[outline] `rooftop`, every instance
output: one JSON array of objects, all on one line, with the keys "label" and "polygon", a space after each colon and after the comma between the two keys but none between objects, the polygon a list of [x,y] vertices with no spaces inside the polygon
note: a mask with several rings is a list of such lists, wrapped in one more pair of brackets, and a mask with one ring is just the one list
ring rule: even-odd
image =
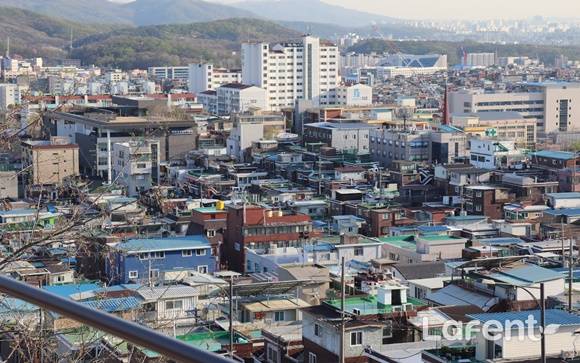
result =
[{"label": "rooftop", "polygon": [[[385,305],[379,302],[375,296],[369,295],[367,296],[347,297],[345,300],[345,311],[349,313],[354,313],[354,309],[358,309],[362,315],[371,315],[385,313],[390,313],[394,311],[393,305]],[[421,300],[409,297],[407,299],[407,303],[411,304],[415,307],[424,306],[427,304]],[[341,301],[338,299],[336,300],[328,300],[324,302],[336,309],[340,309],[341,305]]]},{"label": "rooftop", "polygon": [[157,251],[172,251],[190,249],[209,248],[210,244],[206,237],[202,235],[195,235],[193,236],[165,238],[147,239],[134,239],[123,242],[116,245],[117,249],[125,251],[128,253],[137,253]]},{"label": "rooftop", "polygon": [[530,154],[530,156],[535,157],[540,157],[556,159],[563,160],[570,160],[574,159],[578,157],[576,153],[560,151],[553,151],[543,150],[545,151],[540,151],[533,153]]},{"label": "rooftop", "polygon": [[546,193],[546,196],[551,198],[558,199],[580,199],[580,192],[562,192],[560,193]]},{"label": "rooftop", "polygon": [[489,275],[490,278],[512,285],[519,286],[525,286],[537,283],[555,280],[562,279],[562,275],[552,270],[535,265],[530,264],[501,271]]},{"label": "rooftop", "polygon": [[580,208],[564,208],[562,209],[548,210],[544,211],[544,215],[549,215],[555,217],[563,215],[564,216],[569,217],[580,216]]},{"label": "rooftop", "polygon": [[[512,321],[522,321],[527,327],[530,322],[529,316],[533,317],[534,327],[538,325],[541,319],[540,316],[540,310],[528,310],[530,311],[506,312],[473,314],[469,315],[472,319],[480,321],[481,323],[485,323],[489,321],[497,321],[501,322]],[[545,325],[572,326],[580,325],[580,316],[561,310],[549,309],[545,311]]]}]

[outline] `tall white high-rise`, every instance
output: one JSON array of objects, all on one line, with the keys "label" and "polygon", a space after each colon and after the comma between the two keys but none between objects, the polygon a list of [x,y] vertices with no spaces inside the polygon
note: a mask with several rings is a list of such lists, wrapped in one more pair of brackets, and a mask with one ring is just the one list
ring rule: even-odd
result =
[{"label": "tall white high-rise", "polygon": [[339,52],[336,45],[322,42],[317,37],[305,36],[300,41],[283,43],[272,45],[265,43],[243,43],[242,48],[242,83],[257,86],[263,88],[267,91],[267,105],[270,110],[278,110],[285,107],[293,107],[296,100],[310,100],[316,105],[334,104],[336,100],[336,88],[339,83]]}]

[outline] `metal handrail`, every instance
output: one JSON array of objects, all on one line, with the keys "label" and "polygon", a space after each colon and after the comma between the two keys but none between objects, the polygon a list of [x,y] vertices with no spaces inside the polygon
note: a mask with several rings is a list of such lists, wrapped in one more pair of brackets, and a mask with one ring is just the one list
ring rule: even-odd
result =
[{"label": "metal handrail", "polygon": [[233,361],[217,354],[200,349],[176,339],[157,332],[146,327],[101,311],[93,309],[82,304],[5,276],[0,276],[0,291],[17,298],[21,299],[45,309],[56,312],[67,317],[123,339],[136,345],[149,349],[178,362],[189,363],[232,363]]}]

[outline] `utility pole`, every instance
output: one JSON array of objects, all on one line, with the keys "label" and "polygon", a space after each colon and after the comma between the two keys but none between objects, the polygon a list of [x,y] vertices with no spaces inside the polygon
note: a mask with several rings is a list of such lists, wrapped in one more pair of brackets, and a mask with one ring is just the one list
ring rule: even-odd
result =
[{"label": "utility pole", "polygon": [[322,195],[322,177],[321,162],[321,158],[319,155],[318,162],[318,169],[319,177],[318,175],[319,180],[318,191],[319,196]]},{"label": "utility pole", "polygon": [[540,313],[541,335],[541,363],[546,363],[546,351],[545,328],[545,298],[544,283],[540,283]]},{"label": "utility pole", "polygon": [[564,240],[565,236],[564,231],[564,225],[563,223],[564,215],[560,215],[561,222],[560,220],[561,228],[561,240],[562,258],[562,267],[565,268],[565,255]]},{"label": "utility pole", "polygon": [[573,240],[572,236],[570,236],[569,241],[570,245],[569,258],[569,271],[568,292],[568,302],[569,312],[572,312],[572,301],[573,279],[573,255],[574,251]]},{"label": "utility pole", "polygon": [[231,359],[232,357],[233,360],[234,348],[234,340],[233,317],[233,273],[230,277],[229,284],[229,353]]},{"label": "utility pole", "polygon": [[346,295],[345,272],[345,259],[344,255],[341,259],[341,323],[340,346],[340,363],[345,363],[345,304]]}]

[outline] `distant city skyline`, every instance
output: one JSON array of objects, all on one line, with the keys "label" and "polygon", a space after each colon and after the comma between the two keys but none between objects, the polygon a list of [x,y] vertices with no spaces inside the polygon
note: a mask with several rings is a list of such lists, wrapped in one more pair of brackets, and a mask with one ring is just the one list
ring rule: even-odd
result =
[{"label": "distant city skyline", "polygon": [[[490,19],[521,19],[536,16],[570,18],[577,18],[580,13],[580,2],[567,0],[542,1],[538,0],[514,0],[510,1],[500,0],[475,1],[465,0],[406,0],[403,7],[401,1],[389,0],[321,0],[326,3],[367,12],[374,12],[379,14],[396,18],[417,19],[479,20]],[[244,0],[205,0],[226,4],[233,4]],[[269,2],[278,0],[265,0]]]}]

